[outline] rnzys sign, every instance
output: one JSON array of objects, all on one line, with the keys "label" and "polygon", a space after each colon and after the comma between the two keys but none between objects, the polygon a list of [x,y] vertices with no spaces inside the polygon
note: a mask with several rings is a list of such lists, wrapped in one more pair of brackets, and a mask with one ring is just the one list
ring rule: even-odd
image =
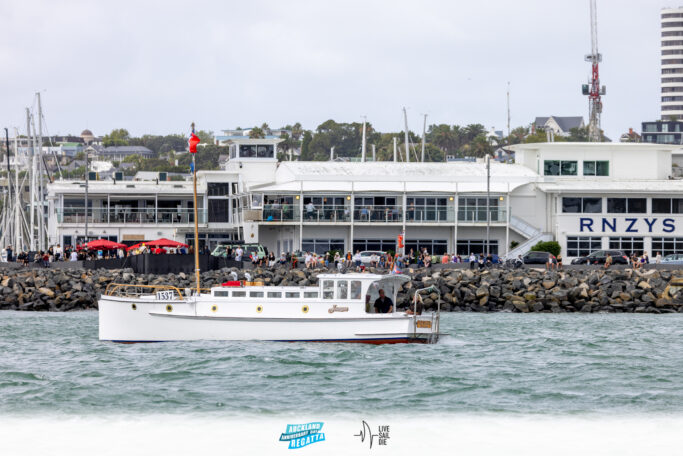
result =
[{"label": "rnzys sign", "polygon": [[610,217],[593,218],[587,217],[581,217],[579,220],[579,231],[583,233],[588,232],[617,233],[673,233],[675,230],[675,220],[671,218],[645,217],[626,217],[622,218]]}]

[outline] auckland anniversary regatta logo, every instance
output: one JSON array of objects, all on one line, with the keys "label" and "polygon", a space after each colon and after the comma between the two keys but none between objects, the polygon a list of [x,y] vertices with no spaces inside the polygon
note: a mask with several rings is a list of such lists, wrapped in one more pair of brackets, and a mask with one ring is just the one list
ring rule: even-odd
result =
[{"label": "auckland anniversary regatta logo", "polygon": [[325,434],[321,431],[324,424],[323,422],[309,422],[311,423],[299,424],[288,424],[285,432],[281,434],[279,441],[289,442],[288,449],[294,449],[301,448],[311,444],[325,440]]}]

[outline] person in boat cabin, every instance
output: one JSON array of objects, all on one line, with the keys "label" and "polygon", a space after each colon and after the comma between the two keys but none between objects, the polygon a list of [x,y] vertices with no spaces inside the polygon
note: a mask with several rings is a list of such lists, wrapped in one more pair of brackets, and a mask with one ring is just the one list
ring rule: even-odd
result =
[{"label": "person in boat cabin", "polygon": [[391,299],[385,295],[385,291],[381,288],[379,291],[379,298],[375,301],[374,306],[376,313],[391,313],[393,310],[393,303]]}]

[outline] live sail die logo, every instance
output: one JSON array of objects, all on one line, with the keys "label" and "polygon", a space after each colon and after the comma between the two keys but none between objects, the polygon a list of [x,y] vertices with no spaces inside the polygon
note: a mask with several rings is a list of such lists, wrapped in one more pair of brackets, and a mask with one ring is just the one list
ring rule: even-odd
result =
[{"label": "live sail die logo", "polygon": [[313,443],[321,442],[325,440],[325,434],[321,431],[324,424],[323,422],[309,422],[311,423],[297,424],[288,424],[285,432],[281,434],[279,441],[289,442],[288,449],[295,449],[304,447]]},{"label": "live sail die logo", "polygon": [[371,450],[373,446],[373,443],[377,442],[378,445],[387,445],[389,438],[389,425],[381,425],[377,427],[377,433],[373,433],[370,425],[363,419],[360,432],[358,434],[354,434],[354,437],[359,437],[362,443],[367,441]]}]

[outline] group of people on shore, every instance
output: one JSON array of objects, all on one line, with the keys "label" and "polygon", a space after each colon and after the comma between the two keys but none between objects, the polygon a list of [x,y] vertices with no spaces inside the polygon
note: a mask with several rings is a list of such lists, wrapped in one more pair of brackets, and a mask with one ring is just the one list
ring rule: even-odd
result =
[{"label": "group of people on shore", "polygon": [[[102,260],[120,258],[124,258],[129,255],[144,254],[193,254],[192,245],[188,248],[183,247],[170,249],[164,248],[149,248],[143,244],[140,248],[128,251],[124,248],[114,249],[92,249],[76,247],[69,245],[62,247],[59,243],[49,247],[46,251],[41,250],[34,252],[21,251],[16,255],[12,246],[7,246],[5,249],[6,262],[15,262],[25,267],[32,263],[44,267],[49,267],[51,263],[60,262],[71,262],[91,260]],[[211,253],[206,246],[201,253]]]}]

